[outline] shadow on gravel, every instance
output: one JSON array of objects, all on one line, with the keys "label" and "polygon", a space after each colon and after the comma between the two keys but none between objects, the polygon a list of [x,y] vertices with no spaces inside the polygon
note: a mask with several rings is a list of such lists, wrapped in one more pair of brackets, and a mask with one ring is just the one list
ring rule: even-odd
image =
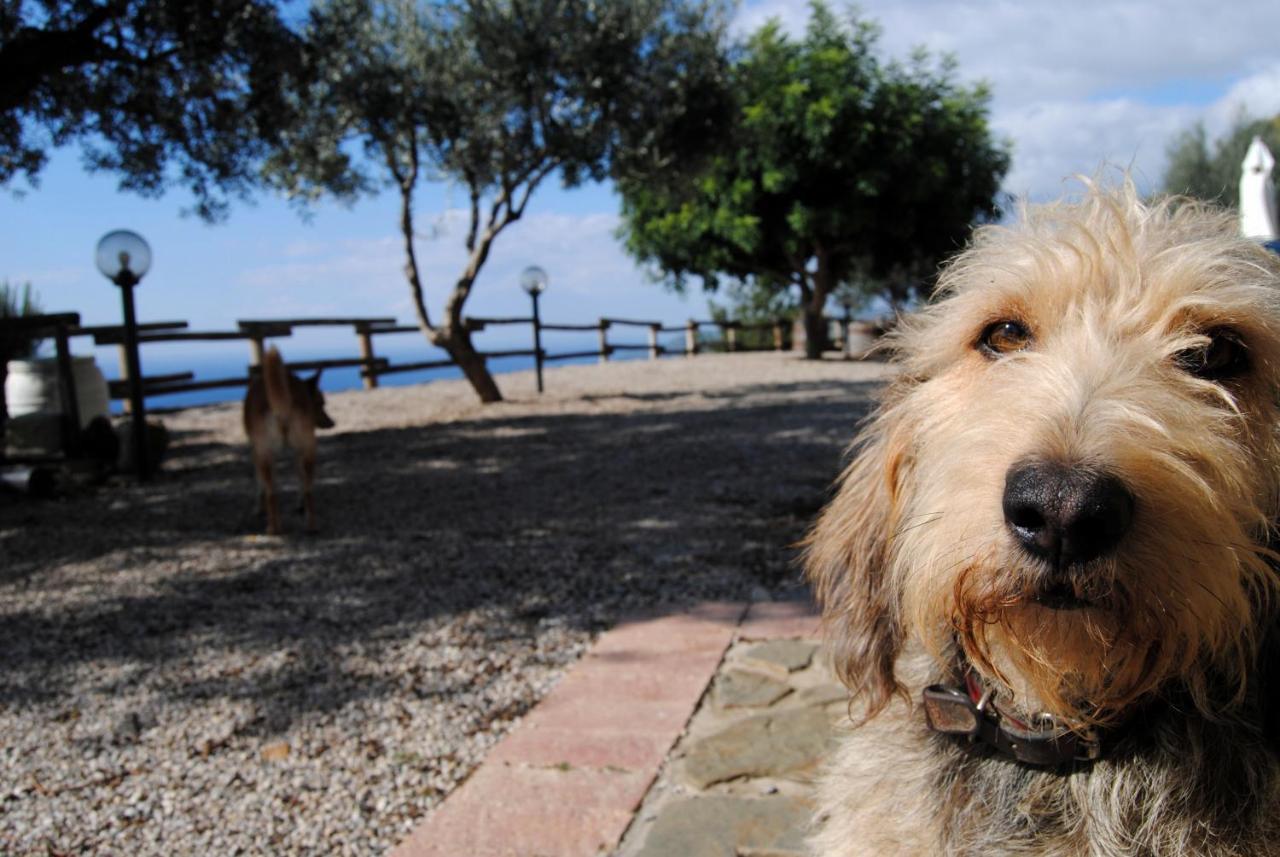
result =
[{"label": "shadow on gravel", "polygon": [[[261,538],[246,449],[177,436],[164,475],[146,489],[124,484],[53,503],[0,500],[0,590],[24,595],[0,603],[0,706],[54,703],[80,692],[80,662],[130,663],[152,675],[174,701],[219,697],[252,699],[264,714],[252,728],[268,735],[307,713],[382,694],[443,695],[484,684],[486,670],[378,672],[379,654],[417,635],[423,645],[425,624],[453,622],[448,639],[475,652],[536,640],[553,623],[593,631],[634,610],[703,599],[745,599],[758,586],[781,595],[800,587],[793,546],[821,505],[875,384],[831,382],[737,389],[699,407],[627,414],[533,416],[326,436],[321,441],[317,497],[322,533],[304,536],[299,516],[287,516],[288,537]],[[222,651],[256,667],[239,674],[177,667],[214,661]],[[102,678],[93,693],[115,693],[136,676]],[[281,468],[286,508],[295,500],[292,468]]]}]

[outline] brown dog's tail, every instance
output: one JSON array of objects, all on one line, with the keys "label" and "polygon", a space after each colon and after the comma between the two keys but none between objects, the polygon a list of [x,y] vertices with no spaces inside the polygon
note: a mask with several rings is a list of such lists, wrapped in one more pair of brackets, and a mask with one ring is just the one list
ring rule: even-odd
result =
[{"label": "brown dog's tail", "polygon": [[280,419],[288,415],[292,406],[288,373],[277,347],[273,346],[268,349],[263,359],[262,371],[266,398],[270,411]]}]

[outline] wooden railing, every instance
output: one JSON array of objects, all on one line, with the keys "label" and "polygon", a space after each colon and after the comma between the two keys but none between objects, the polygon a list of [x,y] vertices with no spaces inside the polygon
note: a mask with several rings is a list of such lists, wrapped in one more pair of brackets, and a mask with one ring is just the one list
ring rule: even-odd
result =
[{"label": "wooden railing", "polygon": [[[417,325],[400,325],[393,317],[344,317],[336,318],[249,319],[239,320],[235,330],[193,332],[185,321],[143,323],[139,325],[139,346],[164,342],[244,341],[250,348],[245,374],[219,378],[196,378],[192,371],[142,377],[144,395],[148,397],[248,385],[253,370],[262,363],[266,340],[291,336],[297,328],[326,326],[352,328],[359,348],[359,356],[286,363],[290,369],[301,371],[343,367],[359,367],[364,388],[375,389],[381,376],[456,366],[451,358],[395,363],[377,354],[377,338],[421,332]],[[676,327],[649,320],[603,317],[592,323],[538,323],[539,331],[596,333],[596,348],[555,353],[525,349],[480,351],[482,358],[531,357],[541,363],[596,357],[602,364],[618,353],[644,351],[651,360],[673,355],[694,356],[703,351],[746,351],[739,334],[753,330],[769,333],[769,345],[751,350],[782,350],[790,345],[790,323],[782,320],[750,325],[729,321],[692,319]],[[68,336],[91,336],[96,345],[121,345],[120,379],[109,384],[111,398],[128,401],[127,365],[123,357],[123,327],[115,326],[76,326],[67,329]],[[522,317],[467,317],[464,322],[472,333],[503,325],[530,325],[532,345],[534,318]],[[638,328],[647,332],[644,341],[618,341],[609,335],[619,328]],[[683,333],[682,348],[662,344],[661,335]],[[705,339],[701,333],[709,328],[718,330],[718,339]],[[843,334],[847,341],[847,319]]]}]

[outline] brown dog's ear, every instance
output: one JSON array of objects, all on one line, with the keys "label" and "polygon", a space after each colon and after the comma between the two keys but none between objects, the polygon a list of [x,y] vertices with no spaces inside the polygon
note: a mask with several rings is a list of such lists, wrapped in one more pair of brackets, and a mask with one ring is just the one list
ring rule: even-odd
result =
[{"label": "brown dog's ear", "polygon": [[838,493],[824,509],[804,543],[805,573],[822,608],[826,637],[838,675],[866,703],[866,718],[878,713],[900,688],[893,669],[903,638],[896,597],[887,569],[891,531],[897,517],[901,479],[908,448],[904,432],[889,411],[882,410],[854,442],[858,453],[838,481]]}]

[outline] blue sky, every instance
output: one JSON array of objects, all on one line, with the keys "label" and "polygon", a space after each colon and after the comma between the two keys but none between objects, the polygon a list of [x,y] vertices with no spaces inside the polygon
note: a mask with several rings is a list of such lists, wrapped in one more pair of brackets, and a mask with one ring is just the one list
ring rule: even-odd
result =
[{"label": "blue sky", "polygon": [[[1260,116],[1280,112],[1279,3],[1085,2],[922,0],[875,0],[860,7],[883,25],[882,48],[888,56],[904,57],[915,44],[955,54],[962,77],[985,80],[993,87],[992,126],[1014,143],[1014,163],[1004,187],[1014,195],[1047,198],[1062,193],[1074,173],[1093,173],[1102,162],[1131,166],[1141,183],[1159,180],[1168,139],[1198,118],[1214,133],[1223,130],[1239,108]],[[55,153],[37,188],[20,195],[0,190],[0,279],[33,283],[46,309],[79,311],[86,323],[113,323],[119,319],[119,295],[93,268],[93,248],[102,233],[128,227],[148,238],[155,260],[137,295],[143,319],[189,319],[199,329],[227,329],[237,318],[308,315],[392,315],[411,320],[393,192],[346,207],[326,203],[306,223],[282,201],[267,197],[235,207],[227,223],[212,226],[178,214],[190,201],[180,190],[155,201],[117,193],[113,176],[84,173],[76,149]],[[550,184],[534,196],[524,219],[500,236],[467,307],[473,316],[523,313],[528,302],[517,286],[520,269],[535,262],[550,272],[551,286],[543,300],[544,318],[566,322],[590,321],[604,314],[675,322],[706,315],[706,297],[695,293],[685,300],[653,284],[627,258],[614,239],[618,202],[607,185],[564,191]],[[437,315],[463,259],[460,188],[429,186],[418,196],[419,256],[426,277],[429,306]],[[734,26],[745,33],[773,15],[798,32],[808,15],[804,0],[757,0],[742,5]]]}]

